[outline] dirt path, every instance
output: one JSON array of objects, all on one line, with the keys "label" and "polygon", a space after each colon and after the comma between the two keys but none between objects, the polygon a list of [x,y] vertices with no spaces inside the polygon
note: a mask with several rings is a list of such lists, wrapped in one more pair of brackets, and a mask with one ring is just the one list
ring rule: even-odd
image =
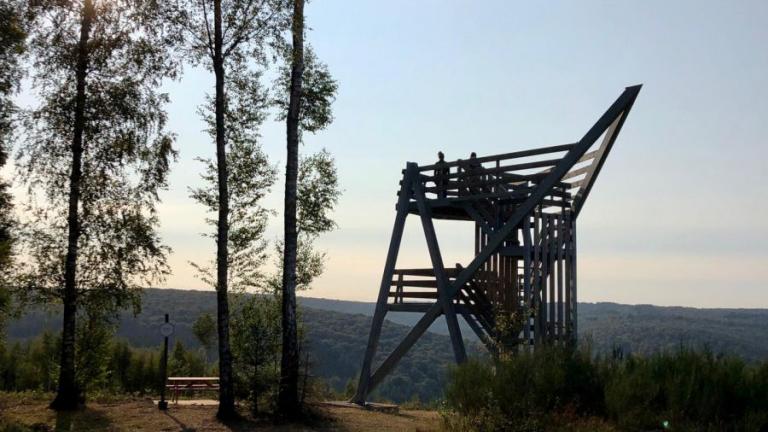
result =
[{"label": "dirt path", "polygon": [[122,401],[113,403],[90,403],[86,409],[73,413],[58,414],[48,409],[46,400],[21,397],[15,398],[10,393],[0,397],[0,431],[25,429],[15,429],[9,425],[31,428],[35,431],[181,431],[185,432],[252,431],[417,431],[438,431],[440,426],[439,415],[433,411],[402,411],[398,414],[389,414],[361,410],[352,408],[318,407],[320,418],[306,425],[275,425],[265,420],[248,419],[227,424],[220,423],[215,417],[216,406],[171,406],[167,412],[160,412],[151,400]]}]

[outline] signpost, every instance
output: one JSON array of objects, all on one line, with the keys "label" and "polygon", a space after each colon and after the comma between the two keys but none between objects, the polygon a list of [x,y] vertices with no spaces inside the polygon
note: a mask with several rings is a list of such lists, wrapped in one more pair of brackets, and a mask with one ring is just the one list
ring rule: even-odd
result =
[{"label": "signpost", "polygon": [[165,322],[160,328],[160,332],[164,339],[164,344],[161,368],[162,381],[161,390],[161,398],[158,404],[159,410],[167,410],[168,404],[165,399],[165,395],[167,376],[168,352],[168,337],[172,335],[174,331],[174,327],[173,324],[169,323],[169,315],[165,313]]}]

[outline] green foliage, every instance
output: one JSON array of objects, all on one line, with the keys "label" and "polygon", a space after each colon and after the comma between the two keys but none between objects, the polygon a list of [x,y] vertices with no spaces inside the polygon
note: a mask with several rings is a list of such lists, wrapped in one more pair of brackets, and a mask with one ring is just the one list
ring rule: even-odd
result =
[{"label": "green foliage", "polygon": [[521,336],[523,328],[527,321],[527,317],[532,316],[533,311],[529,310],[525,311],[521,308],[513,312],[505,311],[502,307],[494,311],[494,317],[496,332],[496,336],[492,343],[493,345],[491,349],[500,356],[505,357],[515,352],[518,346],[525,342]]},{"label": "green foliage", "polygon": [[[320,234],[331,231],[336,228],[336,222],[332,219],[331,214],[341,195],[335,160],[329,152],[324,149],[317,153],[301,158],[299,167],[297,191],[297,228],[298,232],[296,274],[296,290],[306,290],[310,288],[312,281],[323,273],[326,253],[316,250],[314,243]],[[276,254],[277,260],[276,264],[277,272],[269,277],[268,284],[272,292],[279,292],[282,286],[283,252],[283,242],[276,242]]]},{"label": "green foliage", "polygon": [[768,401],[764,396],[766,382],[761,373],[767,366],[749,367],[736,357],[717,357],[708,351],[698,352],[682,349],[673,355],[656,355],[646,358],[633,358],[611,365],[607,376],[605,388],[608,413],[620,426],[633,429],[658,427],[662,422],[669,422],[677,430],[720,430],[746,427],[749,422],[768,428]]},{"label": "green foliage", "polygon": [[[299,132],[304,130],[314,133],[326,128],[333,120],[332,107],[338,88],[338,84],[333,78],[327,66],[318,59],[310,44],[304,48],[304,59],[302,79],[302,96],[300,102],[299,119],[300,123]],[[291,47],[284,47],[283,52],[283,61],[275,85],[277,96],[274,101],[279,113],[278,120],[283,121],[287,118],[291,78],[292,52]]]},{"label": "green foliage", "polygon": [[[88,387],[91,394],[118,394],[155,395],[159,393],[162,378],[160,372],[161,355],[158,349],[151,350],[134,348],[124,342],[112,338],[108,328],[97,330],[98,347],[94,351],[87,349],[85,333],[81,333],[82,338],[78,340],[78,362],[80,366],[78,377],[81,382]],[[60,349],[60,337],[47,332],[26,343],[17,342],[6,348],[0,347],[0,391],[34,391],[49,392],[55,390],[58,376],[58,356]],[[175,370],[183,374],[188,372],[206,374],[210,369],[197,354],[184,350],[182,345],[174,354],[172,365],[179,368]],[[81,325],[79,332],[84,330],[88,325]],[[89,372],[94,376],[86,376]],[[93,338],[90,343],[96,342]]]},{"label": "green foliage", "polygon": [[[136,381],[119,378],[126,368],[108,367],[116,382],[127,383],[125,391],[136,393],[157,384],[143,375],[159,375],[159,353],[156,348],[163,342],[157,329],[163,321],[164,313],[169,312],[175,325],[174,339],[182,341],[187,350],[201,357],[197,351],[199,346],[192,329],[199,315],[215,311],[215,292],[150,289],[145,290],[141,315],[134,317],[127,313],[123,314],[116,335],[130,344],[118,341],[112,343],[112,352],[122,351],[122,356],[112,354],[111,359],[125,357],[126,350],[131,352],[129,376],[137,376]],[[351,307],[365,304],[333,301],[334,307],[355,313],[345,313],[316,309],[324,306],[319,301],[299,298],[304,335],[304,349],[311,354],[311,375],[325,381],[337,399],[344,399],[345,386],[352,390],[356,387],[367,335],[370,329],[370,317],[361,314],[362,310]],[[428,332],[382,384],[373,395],[374,400],[404,403],[416,395],[426,405],[441,398],[448,382],[446,371],[453,362],[448,336]],[[25,317],[11,324],[8,331],[11,340],[31,340],[48,330],[55,333],[60,327],[60,315],[49,315],[36,309],[30,309]],[[602,359],[595,379],[593,363],[569,361],[569,375],[574,375],[574,380],[588,383],[597,378],[600,387],[606,391],[609,387],[605,378],[610,367],[647,357],[627,356],[625,360]],[[244,365],[238,363],[239,349],[234,346],[237,340],[240,299],[233,303],[233,348],[236,354],[236,390],[243,399],[248,398],[249,384],[239,375]],[[382,353],[389,352],[407,333],[408,327],[386,321],[380,344]],[[600,412],[599,403],[586,402],[580,395],[581,411],[573,415],[582,420],[590,416],[613,422],[620,421],[608,414],[608,406]],[[750,400],[754,401],[754,406],[766,406],[768,402],[768,384],[750,386]],[[764,364],[746,364],[753,382],[768,383],[768,366]],[[651,386],[649,381],[638,378],[639,384],[627,384],[624,388],[633,389],[631,401],[648,400],[640,398]],[[760,422],[759,410],[745,414],[744,421]],[[271,390],[267,388],[260,402],[260,409],[267,409]],[[265,383],[273,382],[269,366],[265,364],[262,377]],[[480,355],[482,348],[470,342],[467,349],[475,356]],[[53,359],[58,355],[57,347],[50,350]],[[121,385],[111,385],[118,391],[123,391]],[[13,348],[12,343],[5,352],[6,357]],[[57,372],[55,368],[50,379],[55,380]],[[553,373],[549,382],[560,376]],[[689,332],[694,333],[697,327],[692,326]],[[547,382],[540,376],[537,382]],[[378,356],[375,361],[380,362],[383,356]],[[56,338],[51,338],[53,344],[58,343]]]},{"label": "green foliage", "polygon": [[77,322],[76,348],[77,380],[81,388],[87,393],[105,388],[109,380],[110,370],[109,358],[111,354],[111,343],[115,328],[113,324],[101,314],[91,311],[90,313],[86,312]]},{"label": "green foliage", "polygon": [[450,428],[465,430],[538,430],[554,428],[557,423],[570,416],[579,419],[601,418],[615,423],[624,430],[649,430],[661,428],[666,422],[671,430],[691,431],[708,430],[759,430],[768,427],[768,403],[765,378],[768,363],[749,367],[739,359],[731,357],[717,357],[706,351],[700,352],[682,349],[675,352],[647,357],[611,358],[605,359],[592,357],[588,351],[577,351],[554,347],[538,349],[533,353],[522,352],[498,362],[483,362],[471,361],[453,370],[446,392],[446,423]]},{"label": "green foliage", "polygon": [[210,313],[205,313],[200,315],[193,325],[192,329],[195,336],[206,351],[208,351],[213,347],[216,336],[216,322]]},{"label": "green foliage", "polygon": [[[346,384],[356,387],[371,321],[366,315],[335,312],[304,306],[308,299],[298,297],[303,351],[310,356],[310,375],[323,382],[340,398]],[[200,345],[193,333],[193,325],[201,314],[216,312],[216,294],[210,291],[185,291],[165,289],[148,289],[143,291],[142,312],[136,317],[127,312],[122,313],[116,337],[127,342],[134,357],[130,362],[134,366],[136,353],[157,353],[156,348],[163,343],[157,329],[164,322],[164,313],[169,313],[175,328],[173,338],[182,342],[188,351],[198,353]],[[374,400],[404,402],[416,395],[422,403],[428,404],[441,398],[447,379],[447,368],[454,362],[449,337],[429,332],[417,344],[373,395]],[[29,308],[24,317],[9,325],[9,337],[13,340],[31,340],[46,330],[53,332],[60,331],[60,313],[50,314],[37,308]],[[248,383],[239,372],[243,370],[240,343],[240,305],[245,303],[251,295],[240,296],[233,296],[232,319],[232,340],[235,364],[236,390],[243,399],[248,399]],[[387,354],[407,334],[409,327],[386,321],[380,344],[381,352]],[[265,364],[262,377],[267,385],[273,383],[269,365]],[[470,353],[478,356],[483,348],[471,342],[467,346]],[[260,405],[262,410],[269,408],[267,404],[271,390],[266,389]],[[113,350],[117,349],[126,342],[114,342]],[[217,359],[215,349],[209,362],[215,363]],[[139,392],[138,387],[132,386],[130,392]],[[375,360],[382,361],[382,353]]]},{"label": "green foliage", "polygon": [[5,0],[0,5],[0,168],[5,162],[7,156],[5,150],[6,139],[12,134],[12,118],[15,108],[11,98],[18,88],[23,74],[20,65],[22,57],[26,48],[25,43],[27,32],[27,23],[23,8],[25,2],[18,0]]},{"label": "green foliage", "polygon": [[279,380],[278,360],[280,355],[281,337],[280,317],[281,312],[279,299],[272,295],[264,295],[241,297],[232,322],[233,352],[235,356],[235,370],[237,386],[240,396],[250,401],[252,413],[257,414],[260,409],[260,398],[273,402]]},{"label": "green foliage", "polygon": [[624,352],[647,356],[660,352],[671,351],[679,348],[680,344],[698,350],[708,349],[716,353],[725,353],[738,356],[749,362],[761,361],[768,358],[768,332],[760,331],[768,320],[768,309],[702,309],[686,307],[666,307],[647,305],[624,305],[612,303],[579,303],[579,334],[582,340],[586,340],[586,336],[590,336],[594,351],[600,353],[610,353],[616,346]]},{"label": "green foliage", "polygon": [[[157,91],[163,79],[175,75],[176,65],[167,58],[163,36],[156,32],[152,2],[111,0],[96,2],[87,51],[87,69],[85,89],[82,170],[80,187],[77,275],[78,300],[83,303],[98,302],[103,309],[114,310],[129,306],[138,307],[136,290],[163,278],[168,272],[166,256],[170,249],[162,245],[157,234],[158,220],[155,210],[159,190],[166,187],[169,167],[176,154],[172,147],[174,137],[165,130],[167,118],[163,108],[169,97]],[[28,221],[23,230],[23,252],[29,261],[21,276],[24,295],[30,295],[35,300],[50,301],[60,297],[64,274],[64,257],[67,251],[67,216],[73,155],[71,150],[74,131],[73,119],[77,95],[75,73],[82,14],[81,2],[34,2],[39,5],[31,33],[30,48],[34,66],[33,85],[41,104],[25,114],[25,128],[17,158],[19,175],[28,189],[30,197],[26,213]]]},{"label": "green foliage", "polygon": [[297,221],[299,232],[309,235],[315,235],[333,230],[337,226],[330,214],[339,200],[341,193],[334,157],[324,149],[319,152],[302,158],[299,166],[297,192]]},{"label": "green foliage", "polygon": [[[269,60],[271,48],[282,44],[282,31],[288,28],[289,14],[285,0],[266,0],[258,2],[246,0],[221,1],[222,19],[222,56],[227,59],[227,63],[234,65],[242,65],[250,61],[261,64]],[[195,65],[202,65],[213,71],[214,43],[213,0],[169,0],[162,3],[160,17],[172,30],[168,36],[173,42],[184,59]]]},{"label": "green foliage", "polygon": [[[277,171],[261,148],[258,131],[265,118],[266,97],[259,83],[259,73],[240,70],[229,78],[230,84],[225,112],[227,141],[229,148],[227,156],[229,194],[228,271],[228,285],[235,293],[247,290],[264,290],[265,276],[261,267],[267,258],[267,241],[263,238],[271,211],[262,206],[262,200],[269,193],[277,178]],[[191,197],[205,206],[210,213],[217,214],[219,206],[217,167],[213,159],[198,159],[206,165],[202,176],[205,186],[191,190]],[[212,287],[216,286],[215,261],[206,265],[191,263],[202,280]],[[213,102],[209,97],[209,102],[201,112],[208,126],[208,132],[214,139],[216,130]],[[217,227],[217,219],[209,218],[206,222],[213,227]],[[216,229],[206,237],[216,238]]]},{"label": "green foliage", "polygon": [[446,391],[446,399],[449,407],[459,413],[476,430],[537,430],[544,426],[542,422],[548,414],[568,407],[583,415],[601,411],[602,394],[596,370],[591,369],[589,353],[568,350],[564,348],[539,349],[534,353],[523,353],[509,356],[497,363],[472,361],[453,370]]},{"label": "green foliage", "polygon": [[[20,63],[21,57],[25,50],[25,43],[27,32],[26,23],[22,7],[24,3],[17,0],[9,0],[0,3],[0,169],[5,165],[8,157],[7,148],[7,142],[12,135],[14,115],[16,110],[11,97],[19,87],[22,74]],[[0,345],[3,340],[6,317],[10,315],[11,309],[11,297],[10,292],[6,285],[9,279],[12,262],[13,242],[12,231],[15,224],[12,215],[12,202],[7,183],[0,177]]]},{"label": "green foliage", "polygon": [[168,365],[168,376],[178,376],[182,377],[193,376],[207,376],[210,369],[206,363],[204,358],[192,351],[186,350],[182,342],[177,340],[169,356]]},{"label": "green foliage", "polygon": [[[332,391],[342,399],[346,392],[356,388],[366,344],[366,338],[370,330],[371,318],[358,314],[346,314],[303,307],[302,316],[305,323],[305,349],[312,354],[312,374],[323,378]],[[388,401],[403,403],[415,397],[426,404],[441,398],[446,381],[448,367],[454,362],[449,337],[427,332],[375,391],[371,396],[371,400]],[[381,362],[386,354],[392,351],[408,332],[411,328],[385,321],[379,344],[380,348],[373,364]],[[468,343],[468,351],[472,354],[477,354],[481,348],[476,344]]]},{"label": "green foliage", "polygon": [[55,389],[56,380],[58,376],[58,355],[60,348],[60,338],[53,336],[50,332],[45,332],[34,340],[26,344],[15,343],[7,348],[0,347],[0,389],[7,391],[33,390],[38,391],[51,391]]}]

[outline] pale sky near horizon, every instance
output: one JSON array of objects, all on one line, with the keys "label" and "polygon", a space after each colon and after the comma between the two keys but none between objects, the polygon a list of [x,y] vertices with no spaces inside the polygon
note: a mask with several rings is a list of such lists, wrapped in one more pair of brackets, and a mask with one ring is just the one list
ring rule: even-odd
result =
[{"label": "pale sky near horizon", "polygon": [[[768,1],[523,2],[314,0],[307,6],[308,39],[340,84],[334,108],[335,122],[325,131],[306,137],[305,153],[325,147],[336,156],[344,194],[335,214],[340,229],[322,237],[318,245],[329,254],[326,273],[305,296],[375,301],[392,226],[398,179],[406,161],[431,163],[439,149],[450,159],[465,157],[472,151],[489,154],[577,141],[627,85],[645,84],[579,219],[579,300],[705,307],[768,307],[768,186],[768,86]],[[207,290],[186,262],[213,259],[214,242],[197,234],[206,230],[204,209],[189,198],[188,187],[197,184],[202,166],[193,158],[214,156],[214,149],[195,110],[214,83],[205,71],[188,69],[182,81],[168,84],[170,129],[177,133],[180,161],[173,168],[170,190],[162,194],[161,235],[174,250],[170,260],[174,272],[164,287]],[[472,256],[471,226],[454,222],[436,225],[446,264],[468,263]],[[429,264],[423,234],[413,219],[408,225],[398,265],[411,267]],[[284,124],[270,121],[263,128],[263,147],[282,171],[285,159]],[[281,183],[267,199],[266,206],[279,210],[283,199]],[[271,221],[269,239],[277,239],[282,231],[280,215]]]}]

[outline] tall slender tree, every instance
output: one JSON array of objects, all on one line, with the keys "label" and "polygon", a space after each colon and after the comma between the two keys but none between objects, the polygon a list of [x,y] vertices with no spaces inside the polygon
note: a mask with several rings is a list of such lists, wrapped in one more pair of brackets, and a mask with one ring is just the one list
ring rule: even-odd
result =
[{"label": "tall slender tree", "polygon": [[297,229],[297,188],[299,149],[299,121],[304,60],[304,0],[293,0],[291,67],[289,101],[286,120],[287,152],[285,175],[284,208],[284,232],[282,296],[282,340],[281,373],[278,400],[278,410],[285,416],[294,416],[299,408],[298,382],[299,376],[299,364],[298,335],[296,315],[296,265],[298,240]]},{"label": "tall slender tree", "polygon": [[58,300],[63,303],[63,323],[58,390],[51,407],[55,409],[74,409],[84,401],[77,377],[75,340],[78,314],[86,304],[98,304],[103,313],[131,305],[138,309],[138,289],[163,277],[168,272],[165,260],[168,249],[162,245],[156,233],[158,222],[155,211],[159,190],[165,187],[168,170],[175,153],[172,147],[173,137],[164,131],[166,116],[162,108],[168,97],[157,90],[163,79],[175,74],[175,64],[169,60],[153,2],[137,0],[38,1],[30,45],[34,60],[34,85],[42,104],[27,114],[22,144],[17,155],[18,169],[29,190],[29,222],[25,228],[24,246],[29,262],[22,279],[28,295],[47,301]]},{"label": "tall slender tree", "polygon": [[221,418],[229,418],[236,415],[234,401],[232,358],[229,336],[229,274],[230,208],[229,161],[227,155],[227,143],[230,129],[240,125],[228,123],[227,115],[228,87],[228,73],[243,74],[250,62],[263,67],[269,58],[269,47],[279,41],[286,24],[284,0],[175,0],[166,3],[166,17],[179,28],[184,48],[196,64],[204,64],[214,74],[213,116],[216,156],[215,164],[216,172],[216,261],[215,284],[217,295],[217,315],[220,383],[219,408],[217,415]]},{"label": "tall slender tree", "polygon": [[287,152],[285,178],[283,258],[282,281],[282,344],[280,385],[278,399],[278,408],[282,415],[288,417],[294,416],[301,409],[298,388],[300,359],[296,313],[297,259],[300,243],[297,221],[299,166],[299,147],[303,130],[315,132],[327,126],[332,120],[330,105],[334,98],[337,87],[324,65],[308,50],[305,58],[304,37],[304,0],[293,0],[292,27],[292,45],[288,56],[290,67],[289,79],[282,81],[287,83],[287,105],[285,110],[286,130],[286,146]]}]

